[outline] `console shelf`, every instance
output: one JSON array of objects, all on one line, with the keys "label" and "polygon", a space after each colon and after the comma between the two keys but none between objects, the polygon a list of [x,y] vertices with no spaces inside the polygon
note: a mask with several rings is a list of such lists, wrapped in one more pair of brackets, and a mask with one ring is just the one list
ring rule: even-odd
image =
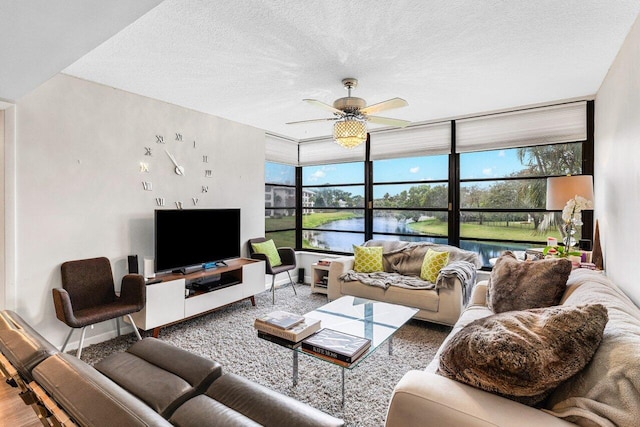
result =
[{"label": "console shelf", "polygon": [[[141,311],[131,315],[139,329],[146,331],[153,330],[153,336],[157,337],[161,328],[173,324],[207,313],[233,303],[247,299],[255,306],[255,300],[254,296],[264,290],[265,267],[264,262],[245,258],[240,258],[226,261],[227,266],[193,272],[185,275],[173,273],[157,276],[161,281],[146,286],[146,305]],[[219,276],[219,280],[214,283],[211,290],[187,290],[187,283],[195,283]]]}]

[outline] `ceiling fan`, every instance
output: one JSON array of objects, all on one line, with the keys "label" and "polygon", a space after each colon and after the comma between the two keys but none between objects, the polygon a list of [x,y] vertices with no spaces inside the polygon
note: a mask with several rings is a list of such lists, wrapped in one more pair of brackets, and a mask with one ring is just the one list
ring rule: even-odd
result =
[{"label": "ceiling fan", "polygon": [[379,112],[409,105],[404,99],[394,98],[368,106],[363,98],[351,97],[351,90],[357,86],[358,81],[354,78],[346,78],[341,81],[343,85],[348,91],[348,96],[335,100],[332,106],[314,99],[304,99],[303,101],[333,113],[334,117],[290,122],[286,124],[297,124],[326,121],[335,121],[334,128],[334,141],[346,148],[353,148],[366,140],[366,121],[374,123],[398,127],[404,127],[412,123],[408,121],[371,115]]}]

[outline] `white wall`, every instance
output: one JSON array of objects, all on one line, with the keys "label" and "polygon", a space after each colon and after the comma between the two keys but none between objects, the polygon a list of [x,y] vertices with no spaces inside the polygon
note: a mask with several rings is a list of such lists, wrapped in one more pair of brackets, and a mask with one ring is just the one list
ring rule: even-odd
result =
[{"label": "white wall", "polygon": [[[4,213],[5,201],[5,194],[4,187],[5,189],[4,174],[4,167],[0,167],[0,249],[0,308],[3,307],[6,299],[4,280],[6,274],[5,265],[5,239],[4,235],[5,229],[5,217]],[[5,151],[5,115],[4,110],[0,109],[0,165],[4,165]]]},{"label": "white wall", "polygon": [[640,304],[640,288],[637,268],[640,244],[640,226],[638,219],[640,212],[640,21],[636,21],[597,94],[595,104],[595,181],[594,186],[595,208],[595,216],[598,221],[607,275],[631,297],[636,304]]},{"label": "white wall", "polygon": [[[7,294],[16,294],[14,309],[55,345],[61,345],[68,328],[55,318],[51,289],[60,286],[60,264],[67,260],[103,256],[111,259],[117,283],[127,271],[126,256],[135,253],[141,258],[153,255],[153,212],[156,207],[155,197],[165,197],[167,208],[175,208],[174,201],[182,201],[185,208],[193,207],[192,197],[199,197],[198,207],[240,207],[242,214],[242,241],[264,234],[264,132],[255,128],[64,75],[58,75],[20,100],[16,106],[15,171],[15,286],[9,276],[7,283]],[[116,328],[114,322],[106,322],[87,332],[87,337],[108,338]],[[184,177],[176,175],[164,148],[169,149],[186,170]],[[141,181],[152,181],[153,191],[144,191]],[[149,173],[139,171],[141,161],[149,163]],[[183,143],[175,141],[175,133],[183,134]],[[156,135],[164,136],[165,144],[156,143]],[[212,178],[205,178],[204,169],[212,169]],[[145,156],[145,147],[151,147],[153,156]],[[202,184],[210,186],[207,193],[201,193]],[[209,164],[203,163],[203,154],[209,155]]]}]

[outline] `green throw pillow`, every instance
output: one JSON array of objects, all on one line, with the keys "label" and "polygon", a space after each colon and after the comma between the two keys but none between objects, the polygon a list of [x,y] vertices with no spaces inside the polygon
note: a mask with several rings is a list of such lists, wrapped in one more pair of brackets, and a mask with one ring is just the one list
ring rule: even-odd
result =
[{"label": "green throw pillow", "polygon": [[268,240],[260,243],[251,243],[252,249],[257,253],[265,254],[267,257],[272,268],[281,265],[282,263],[280,256],[273,240]]},{"label": "green throw pillow", "polygon": [[353,245],[355,258],[354,263],[354,271],[361,273],[370,273],[383,271],[383,263],[382,259],[383,249],[382,247],[365,247]]},{"label": "green throw pillow", "polygon": [[439,273],[441,269],[447,265],[449,260],[449,252],[440,252],[429,249],[425,255],[421,269],[420,276],[421,279],[434,283],[436,282]]}]

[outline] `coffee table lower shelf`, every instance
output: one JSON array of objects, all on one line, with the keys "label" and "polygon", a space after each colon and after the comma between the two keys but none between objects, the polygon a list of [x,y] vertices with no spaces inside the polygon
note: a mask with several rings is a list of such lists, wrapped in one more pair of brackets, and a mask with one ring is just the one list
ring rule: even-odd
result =
[{"label": "coffee table lower shelf", "polygon": [[388,303],[380,302],[349,296],[344,296],[303,315],[306,317],[321,320],[321,328],[328,328],[371,340],[371,345],[367,351],[354,362],[350,364],[322,355],[305,351],[299,346],[290,350],[293,354],[292,382],[295,387],[298,383],[299,373],[299,354],[303,353],[315,358],[341,367],[342,382],[341,387],[341,401],[343,408],[345,403],[345,369],[351,370],[356,367],[382,344],[388,342],[389,355],[393,355],[393,334],[417,313],[418,309]]},{"label": "coffee table lower shelf", "polygon": [[[357,365],[360,360],[360,358],[351,364],[331,358],[327,356],[312,353],[304,351],[298,351],[298,349],[291,349],[293,354],[292,375],[292,382],[293,386],[297,386],[299,374],[299,364],[298,362],[300,353],[306,354],[326,361],[341,367],[341,406],[344,407],[345,401],[345,371]],[[392,344],[393,340],[393,335],[388,340],[388,345],[389,355],[393,355],[393,348]]]}]

